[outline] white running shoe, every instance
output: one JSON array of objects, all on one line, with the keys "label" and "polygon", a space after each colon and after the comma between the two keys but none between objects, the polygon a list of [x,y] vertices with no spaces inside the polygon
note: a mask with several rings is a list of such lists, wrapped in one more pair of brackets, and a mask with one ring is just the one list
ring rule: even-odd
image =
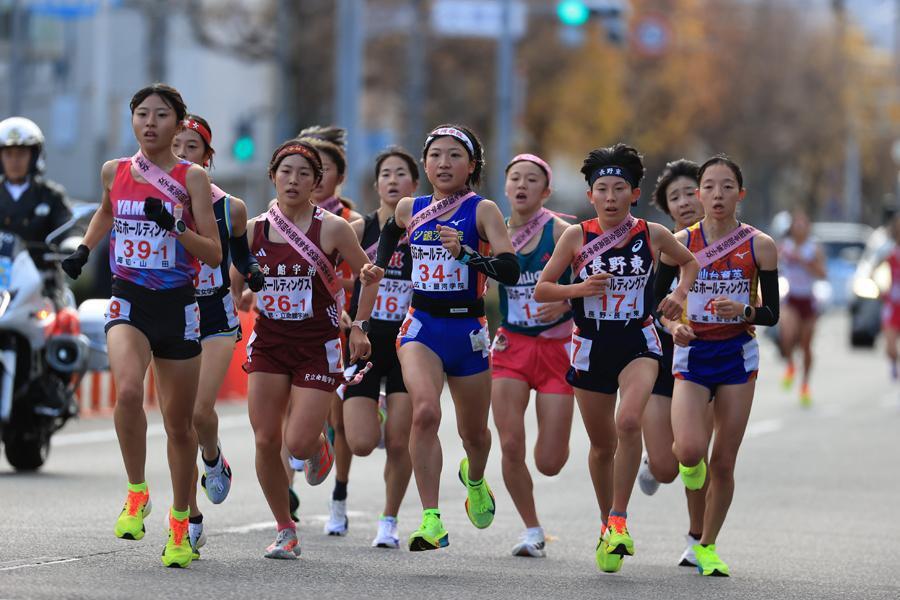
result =
[{"label": "white running shoe", "polygon": [[542,528],[529,528],[523,532],[518,543],[513,547],[512,552],[513,556],[542,558],[546,557],[545,544],[545,538]]},{"label": "white running shoe", "polygon": [[288,461],[290,466],[294,471],[299,472],[304,471],[305,467],[305,461],[294,457],[290,455]]},{"label": "white running shoe", "polygon": [[296,530],[292,528],[287,528],[278,532],[275,542],[268,547],[264,556],[267,558],[295,560],[301,555],[301,549],[297,535]]},{"label": "white running shoe", "polygon": [[697,560],[693,549],[694,545],[699,544],[701,541],[688,534],[685,537],[686,543],[686,547],[680,558],[679,566],[692,567],[697,567]]},{"label": "white running shoe", "polygon": [[193,553],[193,559],[195,560],[200,557],[199,549],[205,545],[206,541],[206,537],[204,532],[203,523],[189,523],[188,530],[189,538]]},{"label": "white running shoe", "polygon": [[332,536],[343,536],[347,534],[349,526],[349,522],[346,512],[346,500],[331,500],[329,504],[329,518],[324,527],[324,534]]},{"label": "white running shoe", "polygon": [[399,548],[399,543],[398,522],[396,518],[382,515],[379,520],[379,525],[377,534],[372,543],[372,547],[396,549]]},{"label": "white running shoe", "polygon": [[232,481],[232,472],[228,463],[222,454],[221,445],[217,443],[217,448],[218,456],[216,465],[211,467],[203,461],[205,473],[201,478],[201,486],[204,490],[209,500],[214,504],[220,504],[225,500],[229,493]]},{"label": "white running shoe", "polygon": [[640,489],[647,495],[650,496],[654,495],[661,484],[657,481],[650,470],[649,463],[649,456],[645,451],[642,456],[641,462],[637,477]]}]

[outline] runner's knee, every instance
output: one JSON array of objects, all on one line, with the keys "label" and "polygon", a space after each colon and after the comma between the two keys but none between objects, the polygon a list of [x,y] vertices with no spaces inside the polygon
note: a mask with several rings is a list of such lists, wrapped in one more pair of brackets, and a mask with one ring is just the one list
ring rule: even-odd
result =
[{"label": "runner's knee", "polygon": [[558,474],[566,463],[568,456],[568,448],[565,448],[564,451],[555,451],[551,452],[547,451],[541,452],[539,451],[535,453],[535,466],[539,472],[546,476],[554,476]]},{"label": "runner's knee", "polygon": [[501,445],[502,457],[504,461],[519,463],[524,462],[526,453],[524,432],[520,433],[501,435]]},{"label": "runner's knee", "polygon": [[420,432],[427,432],[436,434],[440,424],[441,413],[439,407],[435,407],[430,405],[425,405],[417,408],[414,412],[412,422],[412,428]]}]

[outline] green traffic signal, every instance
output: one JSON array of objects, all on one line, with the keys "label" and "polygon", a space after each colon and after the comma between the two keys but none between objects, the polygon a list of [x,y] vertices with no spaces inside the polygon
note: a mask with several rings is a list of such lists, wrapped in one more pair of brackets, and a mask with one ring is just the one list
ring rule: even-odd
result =
[{"label": "green traffic signal", "polygon": [[577,0],[563,0],[558,2],[556,11],[559,19],[563,24],[571,26],[580,26],[587,22],[590,15],[590,11],[585,2]]},{"label": "green traffic signal", "polygon": [[245,135],[236,139],[233,146],[233,154],[235,159],[240,162],[247,162],[251,160],[255,153],[255,144],[252,137]]}]

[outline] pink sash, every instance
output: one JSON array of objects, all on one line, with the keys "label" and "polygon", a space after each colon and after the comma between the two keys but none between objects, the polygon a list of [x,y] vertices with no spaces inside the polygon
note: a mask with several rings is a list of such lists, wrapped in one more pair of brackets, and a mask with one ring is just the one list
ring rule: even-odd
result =
[{"label": "pink sash", "polygon": [[407,232],[412,232],[424,224],[444,214],[456,209],[464,202],[476,194],[468,190],[467,192],[460,192],[431,203],[413,217],[407,226]]},{"label": "pink sash", "polygon": [[701,269],[707,266],[716,260],[726,255],[738,247],[744,242],[759,234],[759,230],[750,225],[745,224],[740,226],[729,235],[694,253],[696,257]]},{"label": "pink sash", "polygon": [[339,214],[339,209],[343,207],[343,205],[338,197],[333,196],[318,204],[318,207],[334,214]]},{"label": "pink sash", "polygon": [[339,307],[344,307],[344,291],[334,267],[327,259],[321,250],[302,232],[289,220],[285,217],[276,202],[266,214],[266,218],[274,225],[282,236],[292,247],[296,251],[311,264],[315,266],[317,273],[328,290],[333,296]]},{"label": "pink sash", "polygon": [[512,237],[511,241],[515,252],[519,252],[548,222],[554,218],[555,214],[551,211],[545,208],[541,208],[538,213],[522,226],[520,227],[518,232]]},{"label": "pink sash", "polygon": [[607,251],[621,243],[630,232],[637,222],[636,218],[629,214],[628,217],[615,227],[606,231],[580,250],[573,261],[574,271],[577,274],[587,264],[595,258],[601,256]]},{"label": "pink sash", "polygon": [[211,195],[213,203],[227,195],[227,193],[222,190],[217,185],[211,183],[211,190],[212,194]]},{"label": "pink sash", "polygon": [[139,150],[130,160],[132,165],[141,175],[145,180],[169,199],[175,203],[176,207],[180,207],[189,202],[190,197],[185,187],[171,177],[159,167],[144,156],[141,150]]}]

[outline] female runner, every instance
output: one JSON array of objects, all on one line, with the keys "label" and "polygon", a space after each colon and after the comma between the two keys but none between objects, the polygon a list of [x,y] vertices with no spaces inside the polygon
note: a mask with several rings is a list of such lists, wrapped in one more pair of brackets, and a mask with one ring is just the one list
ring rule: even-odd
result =
[{"label": "female runner", "polygon": [[[386,268],[405,229],[408,233],[413,263],[413,293],[410,309],[400,329],[398,353],[413,409],[410,451],[423,511],[422,525],[408,538],[410,551],[431,550],[447,546],[450,538],[442,523],[438,502],[442,455],[438,431],[441,415],[440,397],[446,373],[457,416],[458,429],[467,456],[461,460],[458,475],[467,491],[466,510],[471,523],[481,529],[493,523],[495,499],[483,477],[492,439],[487,424],[490,400],[489,343],[483,300],[487,276],[511,286],[518,281],[519,267],[501,214],[495,204],[469,190],[479,183],[484,162],[482,144],[469,129],[454,125],[441,125],[427,136],[423,151],[425,173],[434,190],[433,195],[400,199],[393,219],[389,219],[381,232],[375,265]],[[488,256],[488,244],[494,253]]]},{"label": "female runner", "polygon": [[[664,226],[632,217],[630,210],[640,196],[639,184],[644,173],[641,157],[634,148],[619,143],[613,147],[596,149],[588,155],[581,170],[588,184],[587,197],[597,211],[597,218],[567,228],[535,287],[535,299],[540,302],[572,300],[575,323],[567,381],[572,384],[591,443],[589,466],[601,512],[601,534],[596,551],[597,566],[606,573],[619,570],[623,556],[634,554],[634,543],[626,527],[627,507],[641,459],[641,419],[657,376],[662,351],[652,315],[654,265],[663,253],[682,266],[682,278],[677,288],[661,301],[658,311],[674,319],[698,270],[695,260]],[[573,265],[574,283],[566,285],[557,283],[568,266]],[[616,394],[620,387],[621,402],[616,413]]]},{"label": "female runner", "polygon": [[[571,307],[568,301],[540,304],[533,299],[535,285],[555,246],[568,224],[542,206],[551,193],[551,168],[542,158],[530,154],[522,154],[513,158],[507,166],[505,192],[511,207],[508,228],[520,267],[520,276],[515,286],[500,285],[500,307],[502,322],[492,346],[492,403],[494,422],[501,440],[503,479],[526,528],[512,551],[513,556],[546,557],[544,532],[537,517],[531,476],[526,465],[525,414],[532,389],[536,391],[536,409],[539,430],[534,451],[535,466],[543,475],[554,476],[561,470],[568,457],[573,408],[573,389],[565,379],[568,362],[566,346],[570,340],[573,326]],[[570,281],[570,270],[566,271],[558,281],[564,283]]]},{"label": "female runner", "polygon": [[152,359],[158,376],[160,408],[164,421],[174,500],[169,517],[169,537],[161,558],[165,566],[188,567],[193,557],[188,532],[189,505],[198,446],[192,420],[200,369],[200,322],[193,281],[199,270],[197,258],[215,269],[223,257],[214,219],[209,179],[203,167],[176,158],[171,145],[186,115],[186,107],[178,91],[161,83],[140,89],[131,100],[132,126],[140,148],[135,157],[108,161],[102,166],[103,201],[92,219],[82,244],[62,265],[73,279],[79,275],[92,250],[111,229],[110,261],[114,279],[106,326],[110,365],[116,392],[114,419],[128,479],[128,495],[115,527],[117,538],[140,540],[145,534],[144,520],[151,508],[145,473],[147,419],[143,407],[143,381]]}]

